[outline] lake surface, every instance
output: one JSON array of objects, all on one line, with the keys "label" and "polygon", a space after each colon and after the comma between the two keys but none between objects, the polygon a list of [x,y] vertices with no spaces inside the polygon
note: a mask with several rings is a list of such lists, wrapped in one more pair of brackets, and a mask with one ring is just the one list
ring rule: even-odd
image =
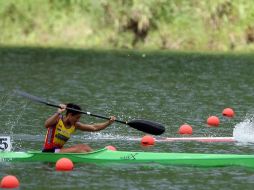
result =
[{"label": "lake surface", "polygon": [[[98,133],[86,133],[77,131],[68,144],[87,143],[95,149],[110,145],[114,145],[118,150],[164,152],[183,152],[253,154],[254,150],[254,125],[252,121],[254,113],[253,105],[254,101],[254,55],[246,54],[219,54],[191,53],[115,51],[55,49],[37,48],[7,48],[1,47],[0,55],[0,136],[8,135],[12,137],[13,151],[41,150],[46,130],[43,126],[46,119],[57,110],[53,108],[35,103],[14,94],[13,89],[19,89],[57,103],[66,103],[71,102],[79,104],[84,110],[105,116],[116,115],[119,120],[146,119],[159,122],[166,126],[166,132],[160,137],[179,137],[178,129],[182,124],[187,123],[193,127],[193,136],[213,136],[220,137],[233,135],[234,127],[239,128],[234,134],[241,142],[233,143],[161,142],[152,147],[146,148],[140,146],[140,142],[131,140],[134,137],[141,137],[146,134],[121,124],[117,123]],[[0,163],[0,178],[8,174],[15,175],[20,179],[20,189],[128,189],[180,189],[253,189],[254,181],[254,169],[239,167],[209,168],[200,168],[158,165],[159,164],[115,165],[75,164],[75,169],[71,172],[64,173],[55,171],[54,164],[28,163]],[[221,122],[219,127],[214,128],[206,126],[206,120],[211,114],[219,117]],[[226,118],[221,115],[222,110],[227,107],[232,107],[237,115],[231,119]],[[103,122],[103,120],[83,115],[81,121],[87,123]]]}]

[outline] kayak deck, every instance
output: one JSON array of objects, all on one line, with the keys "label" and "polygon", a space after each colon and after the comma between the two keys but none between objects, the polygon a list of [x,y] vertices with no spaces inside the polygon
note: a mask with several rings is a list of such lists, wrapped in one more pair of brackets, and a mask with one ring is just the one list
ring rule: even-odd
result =
[{"label": "kayak deck", "polygon": [[234,166],[239,166],[254,167],[254,155],[246,155],[224,154],[209,154],[187,153],[163,153],[141,152],[115,151],[107,150],[109,149],[105,148],[93,152],[87,153],[43,153],[38,151],[20,152],[0,152],[0,162],[6,161],[9,162],[55,162],[59,159],[64,157],[69,159],[76,163],[155,163],[173,165],[189,166],[204,167],[211,167]]}]

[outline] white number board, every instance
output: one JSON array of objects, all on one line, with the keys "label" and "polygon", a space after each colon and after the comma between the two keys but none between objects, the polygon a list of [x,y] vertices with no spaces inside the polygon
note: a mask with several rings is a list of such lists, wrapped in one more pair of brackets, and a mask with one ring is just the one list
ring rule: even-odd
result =
[{"label": "white number board", "polygon": [[10,151],[11,149],[11,144],[10,137],[8,136],[0,136],[0,151]]}]

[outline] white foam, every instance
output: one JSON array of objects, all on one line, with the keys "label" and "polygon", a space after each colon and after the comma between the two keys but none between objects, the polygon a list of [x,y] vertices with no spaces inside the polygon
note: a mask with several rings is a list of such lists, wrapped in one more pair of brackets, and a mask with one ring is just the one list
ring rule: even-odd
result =
[{"label": "white foam", "polygon": [[87,139],[96,140],[100,139],[105,140],[131,140],[129,141],[133,140],[133,141],[137,140],[137,138],[129,136],[124,136],[107,133],[103,133],[97,132],[98,133],[93,133],[88,136],[84,137]]},{"label": "white foam", "polygon": [[237,124],[236,125],[233,131],[233,136],[236,141],[246,143],[244,142],[249,143],[249,142],[254,143],[254,115],[250,116],[248,116],[244,121]]}]

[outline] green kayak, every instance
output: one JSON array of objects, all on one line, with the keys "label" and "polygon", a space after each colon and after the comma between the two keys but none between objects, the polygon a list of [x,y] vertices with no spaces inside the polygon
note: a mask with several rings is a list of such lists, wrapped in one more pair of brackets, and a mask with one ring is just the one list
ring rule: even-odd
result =
[{"label": "green kayak", "polygon": [[43,153],[38,151],[18,152],[0,152],[0,162],[55,162],[59,159],[64,157],[69,159],[76,163],[155,163],[173,165],[189,166],[204,167],[211,167],[234,166],[241,166],[254,167],[254,155],[247,155],[225,154],[208,154],[186,153],[163,153],[141,152],[117,151],[108,150],[106,147],[102,149],[88,153]]}]

